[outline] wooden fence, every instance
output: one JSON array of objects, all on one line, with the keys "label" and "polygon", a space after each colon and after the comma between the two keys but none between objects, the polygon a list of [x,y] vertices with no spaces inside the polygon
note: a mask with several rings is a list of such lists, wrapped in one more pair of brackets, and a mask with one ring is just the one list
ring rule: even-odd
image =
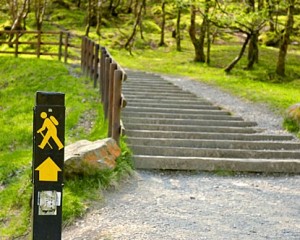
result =
[{"label": "wooden fence", "polygon": [[119,143],[120,136],[124,130],[123,126],[121,122],[121,109],[126,106],[126,101],[122,93],[122,82],[126,80],[127,76],[125,72],[112,57],[106,48],[101,46],[90,39],[86,37],[82,37],[81,58],[81,67],[83,72],[92,79],[95,87],[99,86],[100,90],[101,100],[103,107],[105,118],[108,119],[108,137],[112,137],[114,139]]},{"label": "wooden fence", "polygon": [[[80,49],[80,46],[76,46],[75,44],[71,44],[70,39],[70,33],[66,31],[28,31],[22,30],[18,31],[0,31],[0,45],[4,44],[10,46],[4,50],[0,49],[0,53],[5,54],[13,54],[17,57],[22,54],[23,55],[34,55],[38,57],[43,56],[51,56],[58,57],[58,61],[59,60],[63,59],[66,64],[69,57],[70,58],[77,58],[69,53],[69,47]],[[53,52],[55,51],[49,47],[56,46],[57,51]],[[49,49],[42,49],[46,47]]]}]

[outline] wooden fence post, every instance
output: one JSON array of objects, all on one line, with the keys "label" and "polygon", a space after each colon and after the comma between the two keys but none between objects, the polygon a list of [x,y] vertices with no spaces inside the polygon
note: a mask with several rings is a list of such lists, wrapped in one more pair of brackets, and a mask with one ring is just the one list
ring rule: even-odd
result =
[{"label": "wooden fence post", "polygon": [[114,96],[113,101],[112,120],[112,137],[119,145],[121,125],[120,121],[121,113],[121,101],[122,81],[122,76],[123,74],[121,70],[115,70],[114,77]]},{"label": "wooden fence post", "polygon": [[38,31],[37,40],[37,58],[40,58],[41,48],[41,31]]},{"label": "wooden fence post", "polygon": [[95,44],[94,60],[94,77],[93,75],[94,83],[94,88],[98,87],[97,86],[97,82],[99,77],[98,69],[99,61],[99,50],[100,48],[99,44]]},{"label": "wooden fence post", "polygon": [[100,70],[100,89],[101,101],[103,104],[104,100],[104,88],[103,84],[104,86],[105,70],[105,62],[106,54],[106,50],[103,46],[101,49]]},{"label": "wooden fence post", "polygon": [[69,39],[69,32],[66,32],[65,45],[64,59],[64,63],[67,63],[68,53]]},{"label": "wooden fence post", "polygon": [[110,64],[110,74],[108,90],[108,137],[112,137],[112,125],[113,118],[112,116],[113,112],[113,108],[114,90],[114,74],[116,69],[117,71],[117,64],[114,62]]},{"label": "wooden fence post", "polygon": [[93,79],[94,73],[95,69],[94,69],[95,53],[95,42],[93,41],[91,41],[91,47],[90,52],[91,50],[90,63],[90,77],[92,81]]},{"label": "wooden fence post", "polygon": [[84,43],[85,39],[83,36],[81,39],[81,60],[80,58],[81,64],[81,69],[83,73],[84,71],[84,59],[85,51],[84,47],[85,49]]},{"label": "wooden fence post", "polygon": [[19,40],[19,34],[17,31],[16,35],[15,44],[15,57],[18,57],[18,54],[19,50],[18,52]]},{"label": "wooden fence post", "polygon": [[110,73],[110,69],[111,59],[110,57],[106,57],[105,60],[105,75],[103,87],[103,95],[104,103],[103,101],[104,110],[104,114],[106,120],[108,116],[108,96],[109,82],[110,76],[109,78]]},{"label": "wooden fence post", "polygon": [[87,70],[86,74],[87,76],[91,76],[92,66],[91,67],[92,63],[91,65],[92,51],[92,40],[88,39],[87,50],[88,55],[87,56]]},{"label": "wooden fence post", "polygon": [[61,31],[59,35],[59,41],[58,56],[58,60],[61,61],[62,55],[62,51],[63,37],[63,32]]}]

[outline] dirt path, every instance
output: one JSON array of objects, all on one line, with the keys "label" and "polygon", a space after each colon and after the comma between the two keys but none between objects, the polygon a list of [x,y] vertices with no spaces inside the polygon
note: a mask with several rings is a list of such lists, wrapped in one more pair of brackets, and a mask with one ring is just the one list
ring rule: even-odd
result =
[{"label": "dirt path", "polygon": [[106,198],[105,202],[88,213],[86,217],[77,221],[63,232],[63,239],[90,239],[100,239],[145,240],[164,239],[169,240],[178,239],[188,239],[192,240],[199,239],[284,239],[300,239],[300,176],[291,176],[281,175],[277,176],[251,175],[221,176],[209,173],[167,172],[157,172],[139,171],[136,176],[129,181],[119,190],[105,193]]}]

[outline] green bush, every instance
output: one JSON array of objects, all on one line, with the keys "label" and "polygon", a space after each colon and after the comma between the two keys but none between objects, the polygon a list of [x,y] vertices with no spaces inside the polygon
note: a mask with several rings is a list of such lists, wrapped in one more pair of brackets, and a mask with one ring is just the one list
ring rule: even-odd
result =
[{"label": "green bush", "polygon": [[278,47],[280,43],[280,41],[281,35],[277,33],[273,32],[266,32],[261,35],[260,40],[263,45],[274,47]]},{"label": "green bush", "polygon": [[294,104],[287,109],[284,119],[283,125],[285,129],[291,132],[295,133],[299,133],[300,129],[300,104]]},{"label": "green bush", "polygon": [[161,32],[161,28],[154,22],[152,21],[144,20],[143,23],[143,30],[147,33],[159,33]]}]

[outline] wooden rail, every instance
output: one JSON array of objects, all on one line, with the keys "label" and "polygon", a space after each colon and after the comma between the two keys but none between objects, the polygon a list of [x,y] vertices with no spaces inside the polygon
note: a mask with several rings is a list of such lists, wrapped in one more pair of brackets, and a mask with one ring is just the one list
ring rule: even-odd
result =
[{"label": "wooden rail", "polygon": [[99,84],[101,99],[103,106],[104,114],[106,119],[108,119],[108,137],[112,137],[114,139],[119,143],[120,136],[124,130],[121,121],[121,109],[126,106],[126,101],[122,94],[122,82],[126,80],[127,76],[125,71],[118,64],[112,57],[106,48],[101,46],[90,39],[86,37],[82,37],[81,58],[81,66],[83,73],[91,78],[95,88]]},{"label": "wooden rail", "polygon": [[[9,50],[0,50],[0,54],[13,54],[17,57],[22,54],[23,55],[36,55],[39,59],[41,55],[42,56],[57,56],[59,61],[63,58],[65,63],[67,63],[68,58],[74,58],[74,56],[71,56],[68,51],[70,47],[75,48],[80,48],[70,43],[70,33],[66,31],[35,31],[17,30],[15,31],[0,31],[0,45],[5,44],[9,46]],[[43,46],[57,46],[57,52],[47,50],[43,50]],[[25,40],[25,36],[29,37],[27,36],[30,35],[29,41]],[[52,36],[56,37],[53,41],[49,40]],[[22,47],[26,45],[28,47]]]}]

